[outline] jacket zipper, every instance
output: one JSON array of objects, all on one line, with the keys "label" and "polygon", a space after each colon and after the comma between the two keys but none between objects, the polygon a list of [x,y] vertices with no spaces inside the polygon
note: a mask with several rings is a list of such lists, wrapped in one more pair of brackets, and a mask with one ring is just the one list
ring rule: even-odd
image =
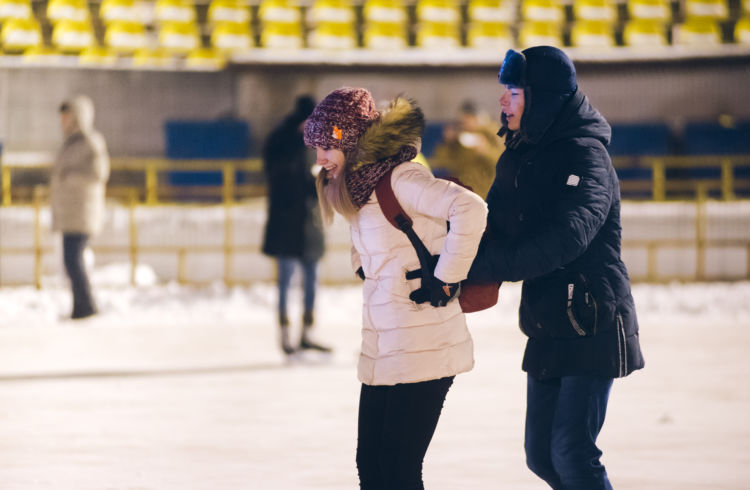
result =
[{"label": "jacket zipper", "polygon": [[567,312],[568,317],[574,329],[579,336],[584,336],[587,334],[575,318],[572,309],[572,302],[574,290],[574,284],[570,283],[572,284],[568,284]]},{"label": "jacket zipper", "polygon": [[626,338],[622,316],[619,312],[617,315],[617,326],[618,348],[618,353],[620,357],[619,370],[619,377],[625,376],[627,373],[627,347]]}]

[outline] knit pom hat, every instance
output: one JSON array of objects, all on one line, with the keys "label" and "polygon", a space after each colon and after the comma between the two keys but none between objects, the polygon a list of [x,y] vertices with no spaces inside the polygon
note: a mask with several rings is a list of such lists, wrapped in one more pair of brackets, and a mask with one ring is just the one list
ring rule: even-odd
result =
[{"label": "knit pom hat", "polygon": [[338,149],[344,152],[354,149],[359,138],[379,116],[375,103],[369,91],[362,88],[355,88],[345,87],[333,91],[321,101],[307,120],[304,131],[304,141],[307,146],[331,149]]}]

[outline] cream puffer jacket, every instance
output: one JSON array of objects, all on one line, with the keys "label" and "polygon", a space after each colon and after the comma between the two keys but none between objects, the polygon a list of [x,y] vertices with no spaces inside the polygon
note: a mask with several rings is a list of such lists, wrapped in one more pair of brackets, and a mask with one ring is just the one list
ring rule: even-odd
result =
[{"label": "cream puffer jacket", "polygon": [[[457,298],[444,307],[431,307],[429,303],[417,304],[409,299],[409,294],[420,287],[420,279],[406,280],[405,273],[420,267],[414,248],[404,233],[391,225],[382,212],[374,192],[351,223],[352,263],[355,271],[361,266],[364,272],[362,345],[358,369],[359,380],[366,385],[389,385],[433,380],[471,370],[473,366],[473,342]],[[485,226],[487,211],[485,202],[477,195],[454,183],[434,177],[428,169],[418,163],[408,162],[396,166],[391,175],[392,188],[397,199],[406,213],[413,219],[415,231],[433,255],[441,255],[433,274],[447,284],[464,280],[476,254]],[[449,232],[445,221],[450,222]]]},{"label": "cream puffer jacket", "polygon": [[105,190],[110,171],[109,158],[104,138],[93,127],[94,110],[92,101],[87,96],[77,96],[67,102],[75,121],[75,126],[66,137],[62,147],[58,153],[52,170],[50,187],[53,230],[65,233],[78,233],[96,235],[102,229],[105,213]]}]

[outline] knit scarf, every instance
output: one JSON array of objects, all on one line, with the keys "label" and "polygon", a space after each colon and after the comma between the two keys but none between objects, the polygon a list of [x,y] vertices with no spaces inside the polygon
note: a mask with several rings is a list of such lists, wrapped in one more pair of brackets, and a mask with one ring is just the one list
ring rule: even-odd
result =
[{"label": "knit scarf", "polygon": [[417,149],[412,146],[405,146],[396,154],[377,161],[375,163],[364,165],[353,171],[346,174],[346,183],[348,191],[356,208],[359,209],[365,205],[381,178],[390,170],[399,164],[410,161],[417,155]]}]

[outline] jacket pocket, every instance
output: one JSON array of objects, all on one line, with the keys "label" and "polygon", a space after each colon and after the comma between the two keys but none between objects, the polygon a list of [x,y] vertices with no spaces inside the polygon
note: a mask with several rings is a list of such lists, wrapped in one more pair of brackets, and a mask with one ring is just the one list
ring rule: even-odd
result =
[{"label": "jacket pocket", "polygon": [[567,288],[567,292],[566,313],[571,325],[576,333],[580,336],[595,335],[597,330],[598,316],[598,309],[596,299],[589,289],[587,281],[583,274],[579,273],[574,280],[568,283]]},{"label": "jacket pocket", "polygon": [[521,328],[526,335],[537,338],[576,338],[594,335],[597,329],[598,316],[596,299],[589,289],[585,276],[579,273],[569,274],[561,270],[549,276],[524,282],[520,312]]}]

